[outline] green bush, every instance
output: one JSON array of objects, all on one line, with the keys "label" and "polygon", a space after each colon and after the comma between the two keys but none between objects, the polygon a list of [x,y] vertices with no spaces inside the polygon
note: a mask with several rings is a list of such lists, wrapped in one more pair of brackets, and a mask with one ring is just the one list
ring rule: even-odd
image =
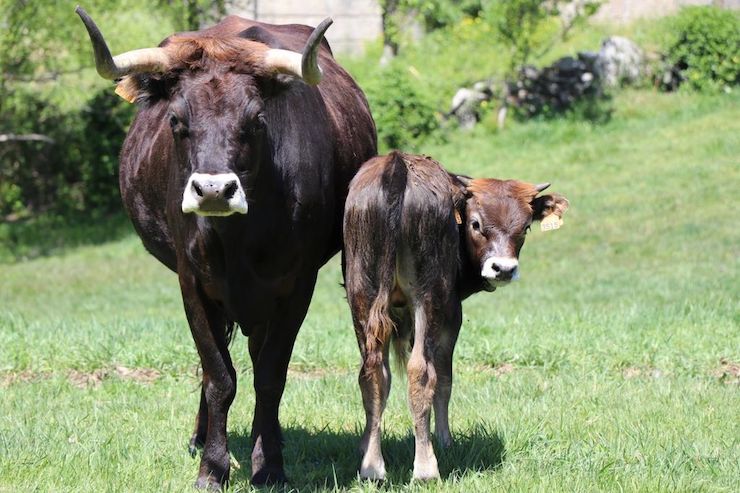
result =
[{"label": "green bush", "polygon": [[671,41],[667,50],[667,59],[681,70],[688,84],[693,88],[699,90],[712,90],[728,88],[738,84],[740,77],[740,13],[734,11],[712,7],[692,7],[683,9],[671,24]]},{"label": "green bush", "polygon": [[409,68],[398,63],[394,63],[382,70],[373,78],[367,81],[365,90],[376,124],[380,150],[385,151],[392,149],[413,150],[430,137],[438,135],[439,121],[432,97],[421,89],[421,84],[412,74]]},{"label": "green bush", "polygon": [[81,109],[65,109],[30,92],[19,91],[6,101],[0,116],[0,133],[33,134],[43,135],[52,141],[27,141],[7,142],[0,147],[0,218],[11,214],[24,215],[53,210],[58,212],[89,211],[104,213],[120,209],[120,195],[118,191],[118,154],[135,107],[125,103],[108,88],[96,93]]}]

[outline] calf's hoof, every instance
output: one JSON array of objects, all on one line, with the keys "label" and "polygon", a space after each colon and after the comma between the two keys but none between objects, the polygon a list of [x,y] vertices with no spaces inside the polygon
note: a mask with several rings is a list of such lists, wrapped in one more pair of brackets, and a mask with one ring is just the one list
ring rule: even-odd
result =
[{"label": "calf's hoof", "polygon": [[436,480],[440,479],[440,476],[436,460],[431,460],[425,463],[421,463],[415,462],[414,465],[413,476],[413,480],[418,481],[427,481]]},{"label": "calf's hoof", "polygon": [[264,467],[253,474],[251,481],[252,485],[259,486],[281,485],[287,483],[287,478],[284,472],[281,468],[272,468]]},{"label": "calf's hoof", "polygon": [[381,482],[385,480],[386,475],[386,471],[383,459],[378,462],[374,463],[363,461],[359,471],[361,479]]}]

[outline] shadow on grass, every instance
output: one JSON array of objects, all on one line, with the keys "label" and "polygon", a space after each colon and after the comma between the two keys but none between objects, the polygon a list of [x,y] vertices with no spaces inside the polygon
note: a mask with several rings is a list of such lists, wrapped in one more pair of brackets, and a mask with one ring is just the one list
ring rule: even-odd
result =
[{"label": "shadow on grass", "polygon": [[0,222],[0,264],[9,263],[57,254],[79,246],[100,244],[120,239],[134,232],[132,225],[123,211],[106,215],[81,213],[73,215],[45,214],[12,222],[4,221]]},{"label": "shadow on grass", "polygon": [[[346,488],[356,483],[360,459],[358,449],[361,433],[339,432],[328,430],[312,431],[299,427],[284,428],[284,459],[289,482],[284,489],[310,490]],[[499,435],[483,426],[478,426],[471,430],[454,435],[454,443],[450,449],[444,450],[434,445],[443,482],[462,476],[468,472],[482,472],[499,468],[505,458],[505,446]],[[412,434],[404,436],[384,434],[382,444],[383,454],[386,462],[387,476],[386,482],[378,486],[380,490],[409,483],[413,467],[414,441]],[[240,465],[240,469],[232,472],[232,483],[249,483],[251,472],[251,440],[246,429],[242,432],[229,433],[230,450]]]}]

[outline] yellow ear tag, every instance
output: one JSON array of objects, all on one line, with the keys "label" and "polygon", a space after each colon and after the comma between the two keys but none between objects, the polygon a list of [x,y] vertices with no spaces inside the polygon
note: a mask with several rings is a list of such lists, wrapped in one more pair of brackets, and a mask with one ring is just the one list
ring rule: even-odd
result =
[{"label": "yellow ear tag", "polygon": [[134,103],[136,99],[136,93],[131,91],[127,84],[123,80],[116,85],[115,93],[123,99],[130,103]]},{"label": "yellow ear tag", "polygon": [[558,229],[562,226],[563,222],[562,218],[560,218],[556,213],[551,213],[542,220],[540,224],[541,231],[550,231]]},{"label": "yellow ear tag", "polygon": [[462,218],[460,212],[456,209],[454,209],[454,213],[456,222],[459,226],[460,225],[463,223]]}]

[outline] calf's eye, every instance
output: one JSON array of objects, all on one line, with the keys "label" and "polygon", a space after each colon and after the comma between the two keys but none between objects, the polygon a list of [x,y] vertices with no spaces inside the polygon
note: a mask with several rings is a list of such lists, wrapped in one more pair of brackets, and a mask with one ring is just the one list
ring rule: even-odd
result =
[{"label": "calf's eye", "polygon": [[471,224],[471,226],[475,231],[479,231],[480,229],[480,224],[478,221],[474,220],[473,220]]}]

